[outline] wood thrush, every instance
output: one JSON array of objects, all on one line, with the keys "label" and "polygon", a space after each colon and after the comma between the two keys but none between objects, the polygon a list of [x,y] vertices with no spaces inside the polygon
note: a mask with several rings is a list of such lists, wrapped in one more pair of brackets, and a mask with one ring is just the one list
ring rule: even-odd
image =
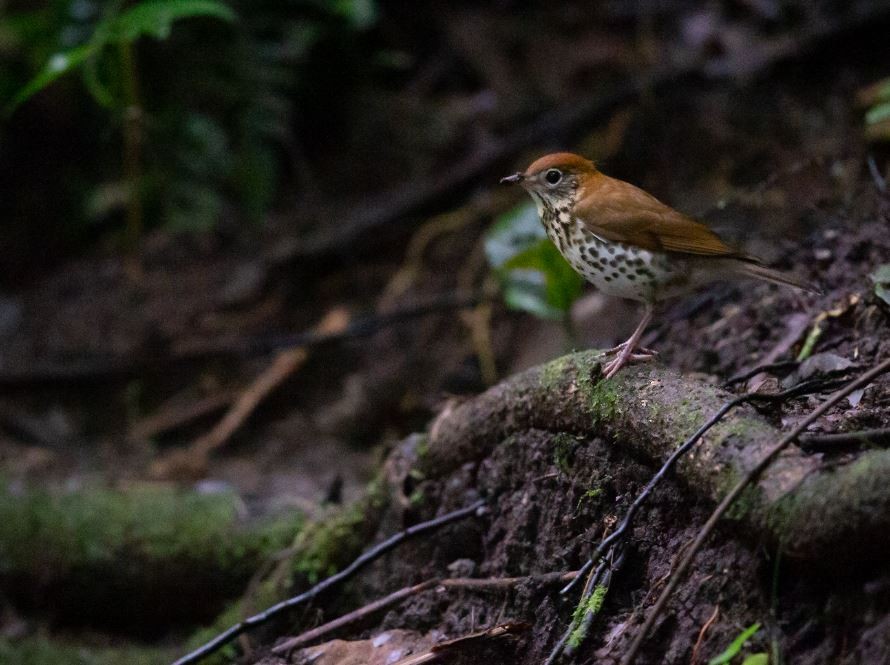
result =
[{"label": "wood thrush", "polygon": [[628,361],[650,359],[655,352],[637,348],[642,333],[651,320],[654,304],[667,298],[685,294],[704,284],[723,279],[754,278],[817,293],[814,289],[785,273],[766,267],[755,257],[745,254],[730,246],[705,225],[676,211],[634,185],[601,174],[591,161],[571,153],[556,153],[542,157],[531,164],[526,171],[503,178],[500,183],[518,183],[532,196],[548,236],[575,270],[605,294],[644,302],[644,317],[628,340],[604,353],[616,355],[603,370],[606,378],[614,376]]}]

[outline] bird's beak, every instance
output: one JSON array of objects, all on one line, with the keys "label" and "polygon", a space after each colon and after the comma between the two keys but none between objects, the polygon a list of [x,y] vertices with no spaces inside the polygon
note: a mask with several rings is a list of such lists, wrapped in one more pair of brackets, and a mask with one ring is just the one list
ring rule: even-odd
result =
[{"label": "bird's beak", "polygon": [[520,172],[515,174],[505,177],[500,180],[500,184],[508,184],[521,183],[525,176]]}]

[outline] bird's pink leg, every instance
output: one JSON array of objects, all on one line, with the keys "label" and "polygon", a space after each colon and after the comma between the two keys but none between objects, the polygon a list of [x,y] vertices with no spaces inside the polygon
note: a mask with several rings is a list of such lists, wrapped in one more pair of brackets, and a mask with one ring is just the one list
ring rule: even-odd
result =
[{"label": "bird's pink leg", "polygon": [[626,364],[631,361],[651,359],[652,355],[645,349],[642,350],[647,353],[639,354],[634,354],[634,351],[645,329],[651,321],[653,314],[653,307],[647,303],[643,318],[631,336],[627,341],[615,348],[617,352],[617,356],[603,368],[604,378],[611,378]]}]

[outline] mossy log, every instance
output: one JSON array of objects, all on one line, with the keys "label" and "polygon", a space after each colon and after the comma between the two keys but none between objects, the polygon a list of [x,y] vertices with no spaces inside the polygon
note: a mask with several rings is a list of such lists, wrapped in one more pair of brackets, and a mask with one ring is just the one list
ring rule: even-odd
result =
[{"label": "mossy log", "polygon": [[[428,478],[442,477],[466,462],[485,458],[495,446],[517,432],[534,429],[600,436],[626,448],[629,455],[660,463],[733,395],[712,385],[654,365],[627,368],[611,380],[602,379],[596,352],[575,353],[516,375],[475,398],[445,410],[433,424],[420,464]],[[882,543],[873,535],[890,529],[890,451],[866,451],[853,464],[830,470],[820,469],[821,457],[790,449],[740,498],[729,517],[774,544],[780,544],[787,555],[808,560],[855,561],[882,555]],[[750,406],[739,406],[722,419],[677,466],[676,477],[698,495],[716,503],[749,470],[782,435]]]},{"label": "mossy log", "polygon": [[242,594],[245,583],[268,556],[291,543],[305,520],[293,514],[266,521],[244,519],[236,496],[226,493],[205,495],[164,487],[151,486],[123,491],[92,487],[72,492],[25,491],[0,493],[0,579],[4,593],[22,609],[46,613],[65,624],[95,625],[150,637],[170,627],[213,617],[229,598]]}]

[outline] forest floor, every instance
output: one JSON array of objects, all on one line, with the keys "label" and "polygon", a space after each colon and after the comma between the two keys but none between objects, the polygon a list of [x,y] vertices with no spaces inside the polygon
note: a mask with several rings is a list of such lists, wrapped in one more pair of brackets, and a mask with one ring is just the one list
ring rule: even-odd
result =
[{"label": "forest floor", "polygon": [[[549,147],[542,144],[464,191],[461,203],[391,234],[386,243],[352,255],[344,248],[321,260],[284,251],[274,223],[261,240],[185,239],[155,232],[143,243],[138,279],[125,258],[97,253],[67,263],[0,301],[0,469],[6,489],[0,513],[35,512],[0,529],[0,552],[7,553],[0,607],[0,634],[14,641],[31,634],[102,646],[136,643],[179,656],[185,637],[216,617],[215,627],[291,590],[280,552],[313,550],[297,567],[304,580],[316,580],[383,535],[486,496],[496,497],[485,516],[417,540],[374,566],[341,595],[325,595],[313,609],[255,639],[251,662],[282,662],[268,650],[277,637],[307,628],[410,584],[437,577],[534,576],[577,569],[605,528],[614,524],[657,465],[642,452],[626,453],[612,433],[531,426],[514,432],[490,450],[451,469],[405,475],[423,462],[421,433],[438,412],[468,403],[488,386],[577,348],[602,348],[622,339],[635,325],[638,307],[588,292],[573,308],[574,336],[560,324],[536,319],[488,301],[459,309],[448,301],[420,317],[409,311],[446,293],[467,293],[487,280],[481,240],[495,218],[521,201],[521,193],[495,189],[498,178]],[[890,199],[871,175],[856,91],[885,73],[874,64],[890,55],[880,36],[864,30],[834,40],[801,61],[791,58],[742,85],[688,78],[658,93],[623,103],[573,145],[579,152],[609,145],[603,171],[634,182],[743,243],[748,251],[821,287],[822,295],[806,295],[765,284],[726,284],[662,306],[644,342],[661,352],[655,369],[630,370],[629,376],[650,382],[675,374],[709,390],[764,364],[787,363],[734,383],[730,391],[777,389],[819,375],[849,376],[890,355],[890,311],[869,276],[890,260]],[[668,663],[708,662],[755,621],[765,626],[746,647],[748,653],[779,651],[788,663],[890,663],[890,572],[885,561],[784,561],[767,538],[728,527],[709,543],[639,662]],[[295,652],[291,659],[319,664],[395,662],[392,653],[421,653],[436,642],[512,622],[519,637],[454,649],[451,662],[541,663],[570,620],[576,599],[531,579],[506,591],[429,591],[337,635],[354,642],[329,642],[323,655]],[[631,548],[577,663],[610,662],[620,656],[639,614],[666,578],[675,555],[706,519],[714,498],[679,477],[662,486],[634,529]],[[811,434],[890,428],[890,379],[884,377],[830,411],[807,430]],[[355,322],[370,322],[361,335],[310,346],[303,355],[281,358],[275,335],[317,329],[335,332]],[[751,412],[777,431],[788,431],[820,402],[820,395],[809,395]],[[820,469],[854,465],[863,448],[803,450]],[[208,444],[205,437],[229,408],[253,397],[258,403],[237,426]],[[136,492],[153,498],[140,526],[118,511],[118,501]],[[390,496],[385,506],[367,508],[368,483],[382,477]],[[325,526],[346,524],[353,540],[337,531],[323,550],[306,543]],[[849,39],[874,42],[869,63],[848,55]],[[197,496],[199,518],[182,518],[173,498]],[[207,546],[231,531],[244,532],[244,540],[223,553]],[[163,535],[164,551],[151,549],[165,522],[191,532],[186,538]],[[22,556],[9,542],[45,549],[43,558]],[[252,381],[262,375],[276,384],[267,394]],[[72,518],[51,497],[78,509]],[[97,510],[108,529],[90,526]],[[184,584],[200,567],[207,576]]]}]

